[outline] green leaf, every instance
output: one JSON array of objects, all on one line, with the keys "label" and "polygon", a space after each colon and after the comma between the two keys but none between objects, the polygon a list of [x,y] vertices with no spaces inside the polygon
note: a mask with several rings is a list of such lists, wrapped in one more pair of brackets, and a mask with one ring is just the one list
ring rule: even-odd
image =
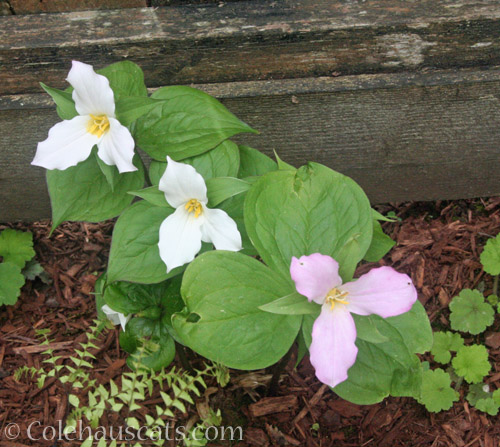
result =
[{"label": "green leaf", "polygon": [[207,190],[207,194],[209,201],[208,205],[211,207],[215,207],[224,201],[232,197],[245,192],[249,190],[252,185],[244,180],[230,177],[220,177],[218,178],[211,178],[206,181]]},{"label": "green leaf", "polygon": [[[194,157],[190,157],[182,160],[182,162],[192,165],[201,176],[206,180],[213,178],[224,177],[235,177],[237,176],[240,159],[238,148],[233,142],[226,140],[213,149]],[[149,170],[149,174],[152,184],[158,185],[160,180],[166,169],[167,165],[167,161],[160,161],[152,160]]]},{"label": "green leaf", "polygon": [[7,262],[0,263],[0,304],[12,305],[16,303],[19,296],[21,287],[25,284],[25,277],[21,274],[21,270],[18,265]]},{"label": "green leaf", "polygon": [[451,386],[451,380],[449,374],[439,368],[437,369],[424,371],[422,375],[422,389],[419,402],[424,405],[429,412],[437,412],[450,409],[454,402],[458,401],[459,395]]},{"label": "green leaf", "polygon": [[469,387],[469,391],[466,397],[468,402],[473,406],[476,406],[477,401],[481,399],[485,399],[491,397],[491,393],[487,391],[489,387],[483,383],[479,383],[475,384],[471,384]]},{"label": "green leaf", "polygon": [[410,352],[398,330],[390,325],[385,319],[374,316],[373,322],[378,332],[386,341],[378,340],[371,342],[358,338],[356,342],[358,353],[355,364],[348,370],[348,379],[332,389],[342,398],[357,404],[372,404],[380,401],[389,395],[398,396],[415,396],[419,394],[421,383],[421,368],[419,358]]},{"label": "green leaf", "polygon": [[470,383],[477,383],[482,381],[485,376],[489,373],[491,366],[488,360],[488,352],[485,346],[481,345],[462,346],[458,351],[452,361],[452,365],[458,375],[464,377],[465,380]]},{"label": "green leaf", "polygon": [[395,242],[389,236],[384,233],[382,228],[380,224],[377,220],[373,220],[373,237],[370,245],[368,250],[364,256],[364,260],[371,262],[376,262],[383,258],[390,250],[395,244]]},{"label": "green leaf", "polygon": [[430,322],[425,309],[421,303],[417,300],[409,311],[397,316],[386,318],[386,322],[398,330],[410,352],[422,354],[429,351],[431,349],[433,342],[433,336]]},{"label": "green leaf", "polygon": [[19,231],[7,228],[0,233],[0,256],[2,256],[4,262],[9,262],[18,266],[22,269],[25,266],[26,262],[31,260],[35,256],[35,252],[33,248],[33,238],[32,233],[28,232]]},{"label": "green leaf", "polygon": [[165,263],[160,258],[158,245],[159,239],[159,229],[161,224],[174,210],[169,207],[161,207],[155,206],[145,201],[141,201],[134,204],[124,212],[117,221],[114,228],[108,267],[108,282],[123,281],[146,283],[157,283],[175,275],[182,271],[182,267],[172,270],[167,276]]},{"label": "green leaf", "polygon": [[387,216],[382,215],[381,213],[374,209],[372,209],[372,214],[374,219],[378,221],[391,222],[395,222],[402,219],[399,218],[390,216],[392,214],[394,214],[394,212],[389,212]]},{"label": "green leaf", "polygon": [[499,297],[497,295],[493,294],[492,294],[487,297],[487,301],[493,306],[497,306],[499,302]]},{"label": "green leaf", "polygon": [[116,108],[115,113],[117,118],[124,126],[128,127],[135,121],[142,116],[148,113],[153,109],[163,103],[163,100],[158,100],[145,96],[132,96],[128,97],[124,97],[116,102]]},{"label": "green leaf", "polygon": [[363,340],[370,343],[381,343],[388,342],[389,338],[383,335],[379,330],[377,326],[376,321],[379,317],[375,315],[363,316],[351,314],[355,322],[357,337],[358,339]]},{"label": "green leaf", "polygon": [[296,292],[295,292],[258,307],[260,310],[276,314],[289,315],[317,314],[319,310],[320,306],[314,302],[310,302],[303,296]]},{"label": "green leaf", "polygon": [[27,279],[32,281],[36,279],[37,277],[41,279],[45,284],[50,284],[51,280],[50,276],[45,271],[43,268],[36,260],[32,259],[26,264],[22,271],[23,276]]},{"label": "green leaf", "polygon": [[131,191],[128,193],[146,200],[150,204],[159,207],[167,207],[171,208],[166,199],[164,192],[160,191],[157,186],[153,186],[141,190],[135,191]]},{"label": "green leaf", "polygon": [[259,369],[274,364],[285,355],[293,343],[299,330],[302,317],[298,315],[280,315],[261,311],[258,307],[293,292],[293,284],[282,279],[259,261],[240,253],[224,251],[211,251],[196,258],[187,268],[183,278],[181,291],[186,307],[182,313],[175,314],[172,319],[173,326],[183,343],[204,357],[232,368],[243,369]]},{"label": "green leaf", "polygon": [[488,414],[492,416],[496,416],[498,413],[500,406],[496,403],[494,399],[490,397],[486,398],[479,399],[476,403],[475,408]]},{"label": "green leaf", "polygon": [[68,400],[71,405],[77,408],[78,408],[80,404],[80,400],[79,399],[76,395],[72,394],[69,394],[68,396]]},{"label": "green leaf", "polygon": [[500,233],[494,238],[489,239],[486,244],[483,251],[480,256],[480,260],[482,264],[485,271],[491,275],[500,275]]},{"label": "green leaf", "polygon": [[497,404],[500,405],[500,389],[497,389],[492,393],[492,397]]},{"label": "green leaf", "polygon": [[449,305],[451,311],[450,318],[450,322],[452,329],[464,332],[468,332],[475,335],[482,332],[494,322],[494,311],[491,305],[485,302],[483,295],[478,290],[464,289],[459,295],[453,298]]},{"label": "green leaf", "polygon": [[277,163],[266,155],[257,150],[243,145],[238,146],[240,155],[240,167],[237,177],[242,178],[256,176],[260,176],[272,171],[274,171],[278,169]]},{"label": "green leaf", "polygon": [[57,170],[47,171],[47,179],[52,208],[52,230],[65,220],[99,222],[116,216],[129,206],[133,198],[127,191],[140,189],[144,183],[144,174],[142,165],[136,156],[133,164],[138,167],[138,171],[121,174],[115,184],[114,190],[112,190],[106,178],[102,173],[96,158],[95,148],[90,157],[77,165],[61,171]]},{"label": "green leaf", "polygon": [[[120,334],[120,346],[132,354],[128,357],[127,364],[134,370],[134,362],[138,361],[143,365],[157,371],[169,365],[172,361],[175,355],[175,343],[168,330],[168,327],[160,321],[154,321],[150,319],[141,317],[131,318],[126,327],[126,331]],[[142,354],[140,350],[145,350]]]},{"label": "green leaf", "polygon": [[[160,283],[146,285],[122,282],[113,283],[107,286],[104,293],[104,298],[107,304],[114,310],[126,315],[131,314],[139,314],[140,317],[146,317],[145,310],[149,311],[147,317],[153,320],[157,320],[166,317],[167,323],[174,312],[182,310],[183,304],[180,292],[181,277],[179,276]],[[155,309],[158,311],[153,313],[150,309]]]},{"label": "green leaf", "polygon": [[242,132],[258,133],[238,119],[213,97],[193,88],[182,86],[162,87],[153,94],[152,98],[165,100],[165,102],[137,120],[135,130],[136,143],[154,159],[160,161],[165,161],[167,155],[177,161],[200,154],[214,148],[228,138]]},{"label": "green leaf", "polygon": [[290,278],[290,263],[293,256],[297,257],[318,252],[330,256],[339,261],[344,280],[353,272],[356,265],[363,257],[370,245],[373,228],[371,210],[368,199],[360,187],[351,179],[319,164],[311,163],[296,170],[288,170],[269,172],[259,179],[248,192],[245,204],[245,225],[251,241],[266,264],[286,278]]},{"label": "green leaf", "polygon": [[434,341],[432,347],[431,353],[434,357],[435,361],[440,363],[445,364],[449,363],[451,359],[451,351],[455,352],[459,350],[464,345],[464,341],[462,337],[458,334],[450,332],[434,332]]},{"label": "green leaf", "polygon": [[56,104],[57,108],[57,112],[60,118],[64,120],[69,120],[78,115],[78,113],[76,110],[74,102],[72,98],[72,93],[49,87],[41,82],[40,84],[42,87],[52,98]]},{"label": "green leaf", "polygon": [[287,170],[294,171],[296,170],[295,167],[285,162],[280,158],[275,150],[273,151],[276,159],[278,169],[281,170]]},{"label": "green leaf", "polygon": [[147,89],[144,83],[144,75],[141,68],[131,61],[122,61],[110,65],[99,70],[96,72],[107,77],[110,83],[110,87],[112,88],[116,102],[125,97],[132,96],[147,96]]}]

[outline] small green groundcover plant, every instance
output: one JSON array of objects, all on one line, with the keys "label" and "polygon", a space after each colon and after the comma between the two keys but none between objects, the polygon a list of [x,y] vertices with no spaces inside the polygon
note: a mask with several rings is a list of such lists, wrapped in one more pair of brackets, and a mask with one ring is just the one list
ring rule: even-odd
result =
[{"label": "small green groundcover plant", "polygon": [[[436,412],[449,409],[459,398],[459,390],[464,382],[468,384],[467,401],[479,410],[493,416],[497,415],[500,408],[500,389],[491,391],[489,385],[483,381],[491,371],[488,350],[484,344],[482,335],[486,329],[494,323],[495,309],[498,305],[498,276],[500,272],[500,235],[488,241],[481,256],[484,271],[494,276],[493,293],[485,298],[479,290],[464,289],[449,303],[450,315],[450,324],[452,331],[435,332],[433,345],[431,351],[435,362],[447,366],[446,371],[441,368],[431,370],[427,362],[424,367],[422,393],[419,400],[429,411]],[[467,343],[459,332],[471,334],[472,340]],[[454,381],[455,387],[451,386]]]},{"label": "small green groundcover plant", "polygon": [[[41,354],[46,357],[41,368],[24,366],[15,371],[15,379],[36,378],[38,387],[42,388],[47,379],[56,378],[65,389],[70,408],[64,427],[60,434],[61,440],[74,441],[82,441],[81,446],[116,447],[120,445],[139,447],[143,445],[138,439],[147,440],[149,445],[163,446],[170,440],[176,440],[187,447],[207,446],[207,440],[204,435],[206,428],[219,426],[221,422],[220,410],[215,411],[209,406],[205,404],[201,422],[193,421],[185,426],[175,428],[169,424],[179,418],[179,413],[186,413],[186,404],[195,405],[194,399],[200,398],[201,392],[207,388],[204,378],[214,377],[222,388],[229,382],[229,374],[226,368],[220,365],[207,365],[202,369],[189,373],[173,367],[169,370],[163,369],[156,371],[144,366],[141,359],[147,355],[152,343],[145,340],[139,351],[131,357],[132,371],[123,374],[117,383],[111,379],[104,383],[96,379],[93,350],[98,350],[97,342],[102,332],[109,329],[109,322],[96,320],[87,333],[87,341],[80,344],[80,349],[74,349],[73,355],[69,356],[69,362],[63,363],[61,356],[54,355],[49,343],[48,330],[38,330],[37,334],[48,349]],[[106,426],[110,418],[118,421],[122,430],[114,430]],[[152,400],[153,393],[159,389],[161,401]],[[82,426],[84,419],[88,425]]]},{"label": "small green groundcover plant", "polygon": [[[148,94],[140,67],[126,60],[96,71],[89,65],[74,61],[67,77],[70,86],[64,91],[42,86],[55,102],[61,121],[49,130],[48,138],[38,144],[33,164],[46,168],[54,228],[65,220],[97,222],[117,216],[106,274],[101,276],[96,287],[97,308],[122,328],[120,344],[133,357],[143,351],[142,363],[157,372],[172,362],[178,345],[186,346],[208,359],[238,370],[262,369],[278,362],[298,342],[301,355],[308,351],[318,378],[345,399],[364,405],[379,402],[388,395],[421,397],[424,369],[417,354],[430,350],[433,339],[429,321],[410,278],[389,267],[376,268],[354,280],[354,271],[361,261],[379,261],[395,243],[382,230],[380,221],[389,220],[371,208],[365,192],[351,179],[319,163],[309,163],[297,169],[276,157],[276,161],[255,149],[232,141],[234,135],[257,132],[230,113],[220,102],[201,91],[185,86],[162,87]],[[143,152],[152,160],[147,169],[141,160]],[[145,351],[144,339],[152,343]]]},{"label": "small green groundcover plant", "polygon": [[31,232],[24,232],[8,228],[0,232],[0,256],[3,260],[0,264],[0,305],[12,305],[16,303],[20,294],[21,288],[24,284],[26,279],[33,280],[38,276],[46,282],[48,279],[40,264],[34,260],[35,252],[33,248],[33,238]]}]

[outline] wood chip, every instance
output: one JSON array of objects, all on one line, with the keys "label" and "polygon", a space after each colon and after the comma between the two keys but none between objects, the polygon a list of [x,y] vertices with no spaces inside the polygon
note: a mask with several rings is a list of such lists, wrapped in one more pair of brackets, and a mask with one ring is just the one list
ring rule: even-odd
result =
[{"label": "wood chip", "polygon": [[288,396],[272,397],[268,397],[264,398],[257,402],[253,404],[249,405],[249,409],[250,413],[253,417],[259,417],[274,413],[278,413],[292,411],[298,407],[298,400],[297,396],[293,395]]}]

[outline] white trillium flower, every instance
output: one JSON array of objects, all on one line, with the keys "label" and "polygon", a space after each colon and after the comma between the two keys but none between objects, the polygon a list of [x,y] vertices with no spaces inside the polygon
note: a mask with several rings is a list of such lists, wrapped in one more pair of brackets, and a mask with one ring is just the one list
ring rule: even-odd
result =
[{"label": "white trillium flower", "polygon": [[119,325],[120,324],[123,330],[124,331],[125,331],[125,327],[127,323],[130,319],[131,315],[126,316],[123,314],[112,309],[107,305],[103,305],[101,309],[105,314],[110,321],[115,325]]},{"label": "white trillium flower", "polygon": [[167,274],[174,268],[192,261],[201,248],[201,241],[214,243],[215,248],[220,250],[239,251],[242,247],[241,236],[233,219],[224,210],[207,208],[207,189],[203,177],[190,165],[173,161],[170,157],[167,157],[168,166],[159,183],[159,189],[164,192],[166,200],[176,210],[162,222],[159,232],[159,249],[161,258],[167,266]]},{"label": "white trillium flower", "polygon": [[78,115],[70,120],[65,120],[53,126],[49,131],[48,138],[38,144],[36,154],[32,164],[51,170],[56,169],[63,170],[87,159],[96,144],[98,148],[98,156],[108,165],[116,165],[120,173],[138,170],[132,163],[135,144],[133,138],[128,129],[115,118],[115,108],[114,95],[107,78],[94,72],[92,66],[77,61],[73,61],[67,80],[74,88],[72,95]]}]

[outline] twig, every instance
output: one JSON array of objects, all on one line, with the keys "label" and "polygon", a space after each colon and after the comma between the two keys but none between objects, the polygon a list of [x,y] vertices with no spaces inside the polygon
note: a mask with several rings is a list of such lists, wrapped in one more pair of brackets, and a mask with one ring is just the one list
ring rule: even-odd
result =
[{"label": "twig", "polygon": [[296,425],[299,421],[305,417],[309,411],[309,409],[317,404],[328,387],[328,385],[324,384],[323,384],[310,400],[309,402],[309,406],[305,406],[294,419],[292,422],[292,425]]}]

